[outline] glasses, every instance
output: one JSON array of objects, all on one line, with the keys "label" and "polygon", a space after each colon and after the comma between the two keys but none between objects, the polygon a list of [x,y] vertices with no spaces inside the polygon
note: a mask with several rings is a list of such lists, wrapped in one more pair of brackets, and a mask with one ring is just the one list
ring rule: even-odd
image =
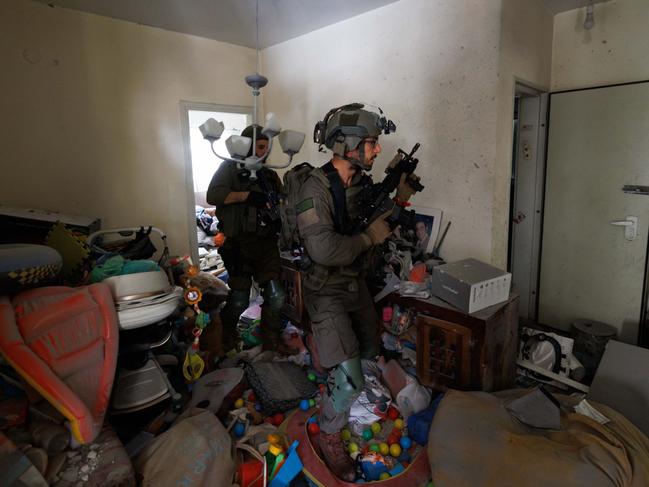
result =
[{"label": "glasses", "polygon": [[364,139],[363,143],[368,144],[373,150],[378,144],[378,139]]}]

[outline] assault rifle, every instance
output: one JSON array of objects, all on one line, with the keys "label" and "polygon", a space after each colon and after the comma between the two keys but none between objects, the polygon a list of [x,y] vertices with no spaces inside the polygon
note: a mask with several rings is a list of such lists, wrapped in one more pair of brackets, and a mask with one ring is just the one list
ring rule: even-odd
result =
[{"label": "assault rifle", "polygon": [[262,170],[257,173],[258,180],[262,189],[268,195],[269,204],[267,208],[262,208],[258,210],[260,219],[262,225],[273,224],[280,221],[280,213],[279,209],[280,201],[280,195],[275,191],[274,191]]},{"label": "assault rifle", "polygon": [[363,211],[356,221],[352,223],[352,228],[357,229],[362,232],[375,220],[390,210],[390,215],[386,220],[392,228],[400,226],[404,229],[414,229],[415,221],[415,211],[405,209],[405,202],[398,201],[390,195],[398,188],[403,174],[407,174],[406,181],[415,192],[423,191],[424,187],[413,174],[420,160],[413,157],[415,152],[419,149],[420,144],[416,143],[409,154],[398,148],[399,158],[395,158],[396,162],[386,168],[386,176],[380,183],[368,184],[361,193],[361,198]]}]

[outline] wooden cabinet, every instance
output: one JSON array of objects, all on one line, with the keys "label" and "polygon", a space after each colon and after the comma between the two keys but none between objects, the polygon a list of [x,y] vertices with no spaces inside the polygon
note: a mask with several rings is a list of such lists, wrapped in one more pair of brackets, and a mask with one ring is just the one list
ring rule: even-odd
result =
[{"label": "wooden cabinet", "polygon": [[518,341],[518,295],[511,295],[508,301],[469,315],[434,297],[426,300],[402,297],[392,293],[381,304],[393,303],[405,308],[413,308],[417,313],[415,324],[417,328],[417,371],[419,380],[424,384],[440,391],[448,388],[491,391],[514,387]]},{"label": "wooden cabinet", "polygon": [[282,266],[280,279],[283,285],[285,293],[285,300],[282,309],[282,314],[292,321],[298,327],[306,325],[306,310],[304,304],[300,273],[290,260],[282,258]]}]

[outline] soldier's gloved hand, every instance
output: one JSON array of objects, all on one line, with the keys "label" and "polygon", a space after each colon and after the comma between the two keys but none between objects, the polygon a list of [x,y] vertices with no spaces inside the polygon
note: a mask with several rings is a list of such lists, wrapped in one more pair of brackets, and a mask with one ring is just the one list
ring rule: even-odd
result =
[{"label": "soldier's gloved hand", "polygon": [[384,214],[371,223],[364,233],[369,237],[373,245],[378,245],[383,243],[392,232],[389,225],[385,219],[392,213],[389,211]]},{"label": "soldier's gloved hand", "polygon": [[253,190],[249,192],[246,202],[252,206],[259,208],[266,208],[269,202],[269,199],[267,194],[263,192]]},{"label": "soldier's gloved hand", "polygon": [[418,182],[420,178],[413,174],[410,175],[406,174],[402,174],[400,180],[397,190],[396,196],[399,200],[404,201],[408,201],[416,192],[410,183],[412,181]]}]

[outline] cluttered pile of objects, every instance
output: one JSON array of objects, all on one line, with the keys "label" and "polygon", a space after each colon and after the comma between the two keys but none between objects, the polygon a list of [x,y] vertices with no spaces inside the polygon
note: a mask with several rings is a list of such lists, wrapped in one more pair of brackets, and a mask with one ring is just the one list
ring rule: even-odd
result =
[{"label": "cluttered pile of objects", "polygon": [[[48,246],[18,244],[2,250],[42,256],[38,276],[27,285],[13,278],[2,303],[1,344],[4,360],[0,374],[1,435],[3,452],[14,459],[27,458],[4,471],[14,479],[28,480],[35,485],[135,485],[136,481],[164,485],[161,479],[221,479],[228,486],[234,477],[240,485],[288,485],[299,477],[308,486],[308,471],[319,472],[319,406],[328,383],[327,373],[306,347],[305,332],[284,318],[281,339],[295,354],[286,356],[263,350],[261,324],[263,297],[255,298],[238,319],[236,340],[232,349],[222,350],[220,313],[228,296],[228,284],[191,264],[190,258],[170,256],[163,231],[147,227],[95,232],[84,239],[63,225],[64,247],[48,239]],[[431,476],[424,447],[433,411],[431,392],[406,373],[396,360],[382,361],[363,361],[364,389],[353,404],[342,435],[348,452],[358,465],[357,479],[371,481],[396,476],[409,469],[424,485]],[[238,452],[223,457],[222,451]]]},{"label": "cluttered pile of objects", "polygon": [[[418,143],[409,151],[399,150],[376,184],[367,174],[381,150],[378,137],[396,131],[394,122],[356,102],[331,109],[315,126],[314,142],[334,152],[331,160],[320,168],[303,163],[285,173],[283,183],[265,162],[276,136],[290,159],[300,148],[305,134],[283,131],[270,115],[265,129],[254,124],[225,142],[232,157],[223,159],[207,190],[207,201],[215,207],[214,215],[196,214],[213,234],[215,262],[228,272],[207,272],[211,265],[205,259],[196,266],[189,256],[171,255],[165,232],[152,226],[109,230],[64,224],[61,218],[48,226],[43,245],[9,243],[0,247],[0,469],[10,485],[196,485],[256,487],[329,486],[371,482],[404,485],[529,485],[529,464],[543,465],[534,477],[535,485],[610,485],[643,485],[649,483],[649,439],[637,428],[649,428],[635,410],[627,413],[633,422],[604,404],[606,395],[568,396],[553,388],[590,374],[599,375],[572,355],[573,340],[526,327],[519,347],[517,297],[510,294],[511,274],[472,258],[446,264],[439,253],[449,225],[437,243],[408,200],[424,188],[416,174]],[[213,145],[225,127],[210,119],[200,129]],[[283,263],[300,279],[288,287],[280,281]],[[256,92],[268,81],[256,74],[246,79]],[[515,386],[517,363],[528,388],[503,391]],[[635,363],[649,363],[634,350]]]}]

